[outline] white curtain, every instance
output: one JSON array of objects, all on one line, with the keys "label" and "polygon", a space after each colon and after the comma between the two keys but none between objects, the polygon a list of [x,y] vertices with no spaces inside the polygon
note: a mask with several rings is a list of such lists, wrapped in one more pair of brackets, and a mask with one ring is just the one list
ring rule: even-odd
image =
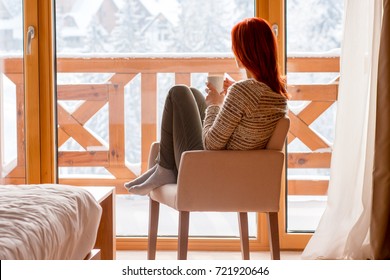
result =
[{"label": "white curtain", "polygon": [[302,254],[302,259],[363,259],[370,258],[369,237],[369,231],[371,211],[373,161],[374,151],[377,74],[378,59],[382,12],[382,0],[345,0],[344,29],[340,61],[340,78],[337,110],[336,131],[331,164],[331,176],[329,186],[327,207],[320,221],[319,226]]}]

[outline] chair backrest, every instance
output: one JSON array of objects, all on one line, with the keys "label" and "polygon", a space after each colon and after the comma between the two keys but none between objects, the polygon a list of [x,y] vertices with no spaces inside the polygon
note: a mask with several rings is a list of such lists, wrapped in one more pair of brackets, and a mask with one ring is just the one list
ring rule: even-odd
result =
[{"label": "chair backrest", "polygon": [[279,120],[272,135],[269,140],[266,146],[266,149],[271,150],[276,150],[280,151],[283,149],[285,142],[286,136],[288,132],[290,124],[290,119],[286,116]]},{"label": "chair backrest", "polygon": [[156,164],[156,160],[158,156],[160,143],[158,142],[153,142],[151,145],[149,153],[148,164],[148,170]]}]

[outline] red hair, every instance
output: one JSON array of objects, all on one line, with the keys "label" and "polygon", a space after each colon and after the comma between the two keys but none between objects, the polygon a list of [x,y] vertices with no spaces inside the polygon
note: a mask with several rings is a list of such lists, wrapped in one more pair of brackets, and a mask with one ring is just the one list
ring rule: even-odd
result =
[{"label": "red hair", "polygon": [[234,54],[244,67],[253,74],[255,79],[266,84],[274,91],[282,94],[287,98],[288,96],[285,85],[285,81],[282,79],[278,65],[277,50],[277,43],[273,32],[268,22],[260,18],[247,18],[236,24],[231,31],[232,43],[232,49]]}]

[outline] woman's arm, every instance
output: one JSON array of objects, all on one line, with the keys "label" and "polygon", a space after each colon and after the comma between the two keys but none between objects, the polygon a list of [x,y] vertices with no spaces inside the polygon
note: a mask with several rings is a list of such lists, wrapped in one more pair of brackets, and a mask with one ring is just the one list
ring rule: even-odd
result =
[{"label": "woman's arm", "polygon": [[233,85],[229,90],[222,105],[214,104],[209,105],[206,111],[206,116],[204,122],[202,137],[205,149],[212,150],[218,150],[225,149],[228,141],[240,122],[242,118],[244,110],[244,105],[243,101],[240,97],[240,93]]}]

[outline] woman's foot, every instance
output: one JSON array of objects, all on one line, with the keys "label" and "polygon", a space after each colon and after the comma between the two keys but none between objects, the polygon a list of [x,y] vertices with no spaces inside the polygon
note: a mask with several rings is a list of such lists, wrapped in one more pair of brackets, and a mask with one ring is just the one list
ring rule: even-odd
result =
[{"label": "woman's foot", "polygon": [[132,187],[136,185],[139,185],[143,183],[155,172],[157,168],[157,164],[155,165],[144,173],[135,179],[124,184],[124,187],[129,190]]},{"label": "woman's foot", "polygon": [[159,165],[157,165],[157,167],[154,173],[144,182],[142,184],[136,185],[128,189],[129,193],[139,195],[146,195],[154,189],[163,185],[168,184],[172,184],[176,183],[176,176],[173,170],[167,169]]}]

